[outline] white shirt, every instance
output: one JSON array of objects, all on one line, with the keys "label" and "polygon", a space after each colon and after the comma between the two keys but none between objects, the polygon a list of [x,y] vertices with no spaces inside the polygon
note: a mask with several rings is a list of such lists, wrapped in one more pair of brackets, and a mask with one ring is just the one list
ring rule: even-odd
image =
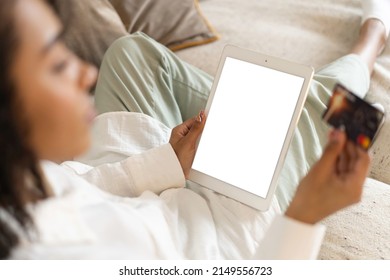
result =
[{"label": "white shirt", "polygon": [[168,142],[171,130],[161,123],[145,115],[136,113],[115,112],[101,115],[96,118],[93,128],[93,142],[91,150],[85,155],[75,161],[66,162],[60,166],[49,162],[42,162],[42,167],[47,180],[54,192],[55,196],[28,207],[37,229],[37,234],[30,239],[24,238],[20,246],[13,251],[12,258],[57,259],[243,259],[316,259],[326,229],[320,225],[307,225],[282,216],[275,197],[268,212],[261,212],[199,186],[186,184],[180,164],[172,148]]}]

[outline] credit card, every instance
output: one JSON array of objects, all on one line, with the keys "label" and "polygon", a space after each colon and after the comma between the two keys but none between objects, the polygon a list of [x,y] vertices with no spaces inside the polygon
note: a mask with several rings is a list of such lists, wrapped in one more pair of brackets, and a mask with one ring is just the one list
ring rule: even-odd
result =
[{"label": "credit card", "polygon": [[370,148],[384,120],[384,112],[383,112],[359,97],[340,84],[336,84],[332,95],[329,101],[327,108],[323,114],[323,118],[327,123],[335,128],[343,129],[346,132],[347,138],[366,150]]}]

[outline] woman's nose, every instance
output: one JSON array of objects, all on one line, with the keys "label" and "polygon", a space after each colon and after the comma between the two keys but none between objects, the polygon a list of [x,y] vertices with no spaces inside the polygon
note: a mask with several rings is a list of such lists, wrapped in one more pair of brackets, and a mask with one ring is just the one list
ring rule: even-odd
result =
[{"label": "woman's nose", "polygon": [[89,91],[96,83],[97,79],[98,71],[96,67],[92,65],[87,63],[83,63],[82,68],[81,78],[80,85],[85,91]]}]

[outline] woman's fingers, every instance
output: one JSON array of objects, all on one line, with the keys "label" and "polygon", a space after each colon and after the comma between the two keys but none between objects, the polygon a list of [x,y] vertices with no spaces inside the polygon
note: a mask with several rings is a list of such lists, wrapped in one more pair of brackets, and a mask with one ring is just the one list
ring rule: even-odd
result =
[{"label": "woman's fingers", "polygon": [[324,170],[330,170],[335,168],[335,164],[337,164],[339,158],[345,144],[346,138],[345,133],[339,130],[332,130],[329,136],[329,141],[327,145],[324,150],[323,154],[319,162],[321,166]]},{"label": "woman's fingers", "polygon": [[358,149],[360,149],[357,145],[350,141],[348,141],[346,145],[346,152],[348,159],[348,163],[346,172],[353,172],[354,168],[355,168],[356,162],[358,158],[358,154],[357,153]]},{"label": "woman's fingers", "polygon": [[199,115],[193,118],[189,119],[185,121],[181,124],[172,129],[170,140],[169,142],[172,144],[176,144],[178,142],[184,137],[188,135],[195,123],[196,125],[197,121],[197,120],[202,113],[203,115],[202,111]]},{"label": "woman's fingers", "polygon": [[353,173],[358,174],[363,177],[363,176],[366,177],[368,173],[370,166],[371,161],[371,157],[369,153],[361,148],[360,147],[356,147],[356,158],[355,163],[353,167]]},{"label": "woman's fingers", "polygon": [[190,130],[187,135],[188,141],[190,141],[195,144],[203,130],[206,121],[206,117],[203,111],[201,111],[198,116],[196,116],[193,124]]},{"label": "woman's fingers", "polygon": [[345,173],[347,169],[348,163],[347,155],[344,149],[340,154],[338,159],[337,162],[337,173],[340,175]]},{"label": "woman's fingers", "polygon": [[337,170],[338,174],[346,174],[352,170],[356,161],[357,156],[357,152],[356,151],[358,147],[353,142],[349,141],[347,141],[340,156],[338,160],[337,166]]}]

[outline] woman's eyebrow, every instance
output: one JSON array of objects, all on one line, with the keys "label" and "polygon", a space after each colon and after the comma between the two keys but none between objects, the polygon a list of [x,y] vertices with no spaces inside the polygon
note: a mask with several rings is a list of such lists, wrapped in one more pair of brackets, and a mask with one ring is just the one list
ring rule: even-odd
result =
[{"label": "woman's eyebrow", "polygon": [[43,55],[47,53],[56,43],[62,40],[63,40],[65,33],[65,29],[61,29],[60,32],[59,32],[50,40],[48,42],[43,48],[41,52]]}]

